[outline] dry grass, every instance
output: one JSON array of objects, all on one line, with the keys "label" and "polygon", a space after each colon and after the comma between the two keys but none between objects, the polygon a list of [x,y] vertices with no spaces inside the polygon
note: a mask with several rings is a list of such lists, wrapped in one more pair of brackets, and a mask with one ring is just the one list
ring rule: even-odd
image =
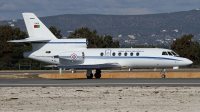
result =
[{"label": "dry grass", "polygon": [[[104,73],[103,73],[101,78],[160,78],[161,76],[162,75],[158,72],[122,72],[120,73],[106,72]],[[200,78],[200,72],[167,72],[166,74],[166,78]],[[46,78],[86,78],[85,73],[70,73],[66,74],[41,74],[37,77]]]},{"label": "dry grass", "polygon": [[[55,79],[72,78],[86,78],[85,72],[83,73],[72,73],[56,74],[42,74],[36,75],[22,74],[14,75],[16,74],[0,75],[1,80],[2,79],[6,79],[25,78],[44,78]],[[103,72],[101,78],[160,78],[161,76],[162,75],[158,72]],[[200,72],[167,72],[166,74],[166,78],[200,78]]]}]

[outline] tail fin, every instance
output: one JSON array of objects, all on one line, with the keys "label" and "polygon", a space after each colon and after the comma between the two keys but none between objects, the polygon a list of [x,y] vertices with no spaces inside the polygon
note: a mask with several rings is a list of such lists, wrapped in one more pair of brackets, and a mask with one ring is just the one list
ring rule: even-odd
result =
[{"label": "tail fin", "polygon": [[26,26],[29,36],[29,38],[40,39],[46,39],[50,40],[53,39],[57,39],[47,27],[40,21],[34,13],[22,13]]}]

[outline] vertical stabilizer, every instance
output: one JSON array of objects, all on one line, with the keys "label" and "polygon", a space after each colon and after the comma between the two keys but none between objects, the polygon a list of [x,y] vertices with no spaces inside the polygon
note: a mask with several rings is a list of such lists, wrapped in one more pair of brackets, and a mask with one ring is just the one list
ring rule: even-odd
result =
[{"label": "vertical stabilizer", "polygon": [[57,39],[47,27],[40,21],[34,13],[22,13],[26,26],[27,30],[28,30],[29,38],[40,39],[49,39],[49,40],[53,39]]}]

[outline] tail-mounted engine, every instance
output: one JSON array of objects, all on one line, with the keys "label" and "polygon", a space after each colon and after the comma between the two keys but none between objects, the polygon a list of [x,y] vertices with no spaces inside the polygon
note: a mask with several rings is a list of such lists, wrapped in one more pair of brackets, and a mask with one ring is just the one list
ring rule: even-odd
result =
[{"label": "tail-mounted engine", "polygon": [[59,54],[59,58],[61,59],[73,61],[84,61],[85,56],[84,53],[85,52],[78,52],[74,51],[76,52],[72,51],[69,51]]}]

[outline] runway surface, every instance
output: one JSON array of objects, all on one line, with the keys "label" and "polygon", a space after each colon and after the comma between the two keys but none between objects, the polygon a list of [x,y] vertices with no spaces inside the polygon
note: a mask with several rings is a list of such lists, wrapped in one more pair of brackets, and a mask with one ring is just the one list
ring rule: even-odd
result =
[{"label": "runway surface", "polygon": [[165,79],[157,78],[153,78],[149,79],[143,78],[121,79],[43,79],[37,78],[39,79],[0,79],[0,87],[34,87],[39,86],[43,87],[47,86],[54,87],[64,86],[69,87],[85,87],[92,86],[90,87],[99,86],[200,86],[200,79],[198,78],[192,78],[188,79],[184,78],[177,78],[175,79],[171,78]]}]

